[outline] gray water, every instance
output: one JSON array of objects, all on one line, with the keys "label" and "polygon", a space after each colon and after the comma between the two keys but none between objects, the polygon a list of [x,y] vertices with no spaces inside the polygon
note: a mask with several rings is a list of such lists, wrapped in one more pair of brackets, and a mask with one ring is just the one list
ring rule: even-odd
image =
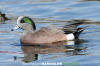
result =
[{"label": "gray water", "polygon": [[[41,62],[42,63],[48,62],[49,63],[62,63],[62,66],[100,66],[100,36],[99,38],[100,34],[100,1],[98,0],[21,0],[0,0],[0,11],[3,11],[1,12],[6,13],[8,18],[13,19],[5,22],[7,23],[5,24],[0,24],[0,66],[36,66],[36,64],[40,64],[39,66],[41,66]],[[85,30],[80,36],[80,41],[74,43],[74,45],[66,45],[66,43],[62,46],[47,47],[29,46],[21,46],[20,39],[21,32],[20,31],[16,31],[12,32],[11,29],[12,28],[15,26],[17,17],[22,15],[24,16],[28,16],[34,19],[35,22],[38,29],[43,26],[46,26],[52,24],[57,25],[55,26],[65,25],[66,23],[69,24],[67,21],[73,21],[73,19],[82,20],[83,22],[83,18],[85,20],[90,20],[86,22],[88,23],[81,25],[84,27],[89,26]],[[51,66],[53,65],[49,65],[47,66]]]}]

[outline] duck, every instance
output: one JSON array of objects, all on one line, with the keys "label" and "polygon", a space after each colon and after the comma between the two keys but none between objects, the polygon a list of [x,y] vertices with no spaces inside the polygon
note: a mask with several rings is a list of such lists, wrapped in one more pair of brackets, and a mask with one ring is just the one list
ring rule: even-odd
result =
[{"label": "duck", "polygon": [[6,20],[10,20],[7,16],[6,18],[6,14],[3,14],[0,10],[0,24],[4,24]]},{"label": "duck", "polygon": [[31,43],[31,45],[46,44],[57,42],[65,41],[69,41],[74,40],[79,37],[79,35],[83,32],[84,28],[77,28],[76,27],[79,26],[77,25],[82,23],[79,23],[74,24],[70,25],[75,27],[74,28],[75,28],[77,29],[74,31],[68,30],[68,27],[64,27],[64,29],[58,29],[57,27],[53,26],[41,27],[41,28],[37,30],[36,27],[35,23],[32,19],[32,18],[25,16],[19,16],[17,20],[17,22],[16,26],[12,29],[11,30],[13,31],[19,28],[23,29],[23,32],[20,39],[20,42],[25,45],[30,45]]}]

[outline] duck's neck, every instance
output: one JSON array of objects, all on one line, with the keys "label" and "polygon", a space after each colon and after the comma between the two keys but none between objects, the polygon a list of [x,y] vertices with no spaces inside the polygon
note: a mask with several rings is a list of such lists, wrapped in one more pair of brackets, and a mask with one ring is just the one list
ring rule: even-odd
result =
[{"label": "duck's neck", "polygon": [[35,29],[31,26],[33,25],[28,24],[24,24],[23,29],[24,29],[23,34],[25,34],[34,33],[35,31]]}]

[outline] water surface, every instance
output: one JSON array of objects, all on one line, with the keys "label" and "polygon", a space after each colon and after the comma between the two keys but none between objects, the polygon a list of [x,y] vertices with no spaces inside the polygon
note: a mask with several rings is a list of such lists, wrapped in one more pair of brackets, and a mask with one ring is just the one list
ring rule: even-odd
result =
[{"label": "water surface", "polygon": [[[32,66],[32,64],[37,63],[47,62],[51,63],[55,62],[60,62],[65,63],[63,62],[70,63],[71,66],[73,62],[80,66],[100,66],[100,47],[100,36],[99,38],[100,32],[100,10],[100,1],[98,0],[21,0],[0,0],[0,11],[7,14],[7,18],[8,17],[13,20],[6,21],[6,24],[0,24],[0,64],[2,66]],[[29,16],[34,19],[35,22],[38,29],[43,26],[47,26],[48,25],[53,24],[57,26],[65,25],[66,23],[69,24],[71,23],[66,21],[73,21],[73,19],[82,20],[82,19],[87,20],[89,20],[86,24],[82,25],[83,27],[88,26],[88,27],[80,36],[80,41],[77,41],[73,44],[75,45],[65,45],[68,43],[61,43],[56,46],[41,46],[21,46],[20,39],[20,35],[21,35],[20,31],[16,31],[14,32],[10,31],[12,27],[13,28],[15,26],[17,17],[22,15],[25,16]],[[64,44],[63,46],[59,46],[60,44]],[[66,66],[66,64],[64,65]]]}]

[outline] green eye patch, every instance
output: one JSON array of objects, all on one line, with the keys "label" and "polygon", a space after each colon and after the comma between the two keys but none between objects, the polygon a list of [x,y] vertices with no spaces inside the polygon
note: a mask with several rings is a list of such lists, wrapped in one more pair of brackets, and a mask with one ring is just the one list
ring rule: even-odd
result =
[{"label": "green eye patch", "polygon": [[32,25],[32,20],[29,18],[25,17],[24,19],[23,17],[24,22]]}]

